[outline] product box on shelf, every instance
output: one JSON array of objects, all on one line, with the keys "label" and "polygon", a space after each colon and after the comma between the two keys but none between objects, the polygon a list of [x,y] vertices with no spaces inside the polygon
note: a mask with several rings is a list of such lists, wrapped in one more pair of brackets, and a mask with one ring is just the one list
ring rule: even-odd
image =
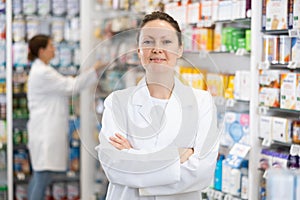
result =
[{"label": "product box on shelf", "polygon": [[274,107],[279,107],[280,105],[280,75],[281,71],[279,70],[260,70],[259,73],[259,105],[263,106]]},{"label": "product box on shelf", "polygon": [[300,1],[298,0],[292,0],[294,1],[293,4],[293,29],[299,29],[300,27]]},{"label": "product box on shelf", "polygon": [[292,124],[293,120],[292,119],[277,117],[273,117],[272,122],[272,139],[276,141],[287,143],[291,143],[292,139],[291,135],[292,131]]},{"label": "product box on shelf", "polygon": [[234,98],[238,100],[249,101],[250,99],[250,95],[249,90],[250,92],[250,84],[251,86],[250,79],[250,71],[236,71],[234,85]]},{"label": "product box on shelf", "polygon": [[277,64],[279,61],[279,40],[278,36],[270,35],[264,35],[263,37],[262,62],[274,64]]},{"label": "product box on shelf", "polygon": [[283,30],[288,28],[288,0],[268,0],[270,1],[266,1],[266,30]]},{"label": "product box on shelf", "polygon": [[223,74],[207,73],[206,78],[207,86],[208,90],[211,94],[213,96],[224,97],[224,93],[226,88],[227,88],[228,82],[228,76]]},{"label": "product box on shelf", "polygon": [[296,110],[300,110],[300,74],[297,74],[296,90]]},{"label": "product box on shelf", "polygon": [[272,117],[270,116],[260,116],[259,119],[259,135],[258,133],[259,137],[260,137],[264,139],[271,139],[272,129]]},{"label": "product box on shelf", "polygon": [[198,23],[201,19],[201,4],[199,2],[195,2],[197,3],[188,4],[187,9],[187,23]]},{"label": "product box on shelf", "polygon": [[221,143],[222,145],[230,147],[236,143],[240,143],[244,144],[249,145],[249,137],[250,139],[249,130],[249,114],[244,113],[226,112],[225,114],[224,121],[225,129],[221,139]]},{"label": "product box on shelf", "polygon": [[280,102],[279,96],[280,98],[280,89],[276,88],[259,87],[259,105],[261,106],[274,107],[278,107],[280,106],[279,102]]},{"label": "product box on shelf", "polygon": [[285,109],[295,110],[296,108],[296,92],[297,74],[295,73],[282,73],[281,76],[280,98],[280,108]]}]

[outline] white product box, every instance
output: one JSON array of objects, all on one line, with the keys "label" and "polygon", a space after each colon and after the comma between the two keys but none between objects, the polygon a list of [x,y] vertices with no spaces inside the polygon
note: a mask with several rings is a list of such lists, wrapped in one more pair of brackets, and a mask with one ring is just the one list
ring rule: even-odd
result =
[{"label": "white product box", "polygon": [[294,0],[293,5],[293,29],[299,29],[300,27],[300,0]]},{"label": "white product box", "polygon": [[296,106],[296,90],[297,74],[295,73],[285,73],[281,74],[281,84],[280,91],[281,89],[280,100],[280,108],[284,109],[288,109],[295,110]]},{"label": "white product box", "polygon": [[225,1],[220,1],[219,4],[219,10],[218,17],[219,15],[219,20],[231,20],[232,18],[232,1],[230,0],[223,0]]},{"label": "white product box", "polygon": [[189,4],[187,8],[188,12],[187,13],[187,22],[190,23],[198,23],[200,21],[201,17],[201,8],[200,3],[191,3],[193,4]]},{"label": "white product box", "polygon": [[275,117],[273,117],[272,124],[272,140],[273,140],[286,143],[290,143],[292,140],[291,136],[291,132],[292,124],[293,120],[285,118]]},{"label": "white product box", "polygon": [[288,0],[268,0],[270,1],[266,1],[266,30],[278,30],[287,29],[288,27]]},{"label": "white product box", "polygon": [[271,139],[272,131],[272,117],[270,116],[260,116],[259,123],[259,137],[260,137],[264,139]]},{"label": "white product box", "polygon": [[234,88],[234,98],[240,100],[249,101],[250,99],[250,72],[248,71],[237,71],[235,75]]}]

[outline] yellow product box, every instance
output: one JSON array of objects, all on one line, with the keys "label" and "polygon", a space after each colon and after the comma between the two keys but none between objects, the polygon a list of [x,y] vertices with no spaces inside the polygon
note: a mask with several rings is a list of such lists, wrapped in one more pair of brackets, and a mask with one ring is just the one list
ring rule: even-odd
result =
[{"label": "yellow product box", "polygon": [[280,106],[279,101],[280,103],[280,89],[278,88],[272,88],[264,87],[260,87],[259,92],[259,105],[261,106],[274,107],[278,107]]},{"label": "yellow product box", "polygon": [[233,99],[234,97],[234,93],[233,95],[234,91],[234,82],[235,76],[233,75],[229,75],[228,78],[228,85],[226,89],[225,88],[225,92],[224,97],[228,99]]},{"label": "yellow product box", "polygon": [[282,75],[281,73],[281,78],[280,97],[280,108],[284,109],[288,109],[295,110],[296,108],[296,90],[297,74],[295,73],[283,73]]},{"label": "yellow product box", "polygon": [[283,30],[288,28],[288,0],[270,0],[266,1],[266,30]]},{"label": "yellow product box", "polygon": [[192,67],[180,66],[179,71],[179,79],[186,85],[192,86],[194,88],[206,90],[206,72],[205,70],[201,70],[197,68]]},{"label": "yellow product box", "polygon": [[203,28],[201,28],[200,31],[200,38],[201,38],[199,42],[200,46],[200,49],[198,50],[208,51],[212,51],[213,49],[213,29]]},{"label": "yellow product box", "polygon": [[209,92],[210,92],[212,96],[215,96],[224,97],[225,91],[226,87],[227,89],[228,81],[228,76],[221,74],[209,73],[208,72],[206,76],[207,84],[207,88]]},{"label": "yellow product box", "polygon": [[300,74],[297,74],[297,78],[296,89],[296,110],[300,110]]}]

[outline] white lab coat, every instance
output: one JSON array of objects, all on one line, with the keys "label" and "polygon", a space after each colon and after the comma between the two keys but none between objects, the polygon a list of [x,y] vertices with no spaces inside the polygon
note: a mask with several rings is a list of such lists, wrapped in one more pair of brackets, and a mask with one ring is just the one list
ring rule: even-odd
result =
[{"label": "white lab coat", "polygon": [[69,113],[69,104],[68,97],[78,92],[82,89],[96,83],[97,79],[97,75],[94,69],[89,69],[75,78],[61,75],[53,68],[49,65],[47,65],[39,59],[36,59],[32,64],[28,79],[28,91],[27,95],[28,99],[28,106],[30,115],[28,125],[28,130],[29,136],[28,147],[30,151],[32,166],[35,171],[47,170],[58,171],[63,171],[67,169],[67,155],[68,145],[67,140]]},{"label": "white lab coat", "polygon": [[[214,172],[218,151],[218,135],[216,127],[216,112],[214,103],[212,98],[208,92],[191,88],[184,85],[175,77],[175,86],[166,108],[165,118],[165,122],[160,128],[152,127],[156,124],[155,119],[155,114],[152,109],[153,104],[144,78],[137,86],[114,92],[108,96],[104,103],[105,107],[102,122],[102,128],[99,136],[100,144],[95,148],[98,152],[98,156],[106,175],[110,182],[107,195],[107,200],[183,200],[196,200],[201,199],[201,190],[209,186],[212,180]],[[117,132],[121,134],[128,139],[134,149],[120,151],[113,147],[108,141],[110,136],[113,136]],[[194,154],[185,162],[181,165],[179,158],[178,147],[190,148],[194,148]],[[151,130],[157,134],[150,135]]]}]

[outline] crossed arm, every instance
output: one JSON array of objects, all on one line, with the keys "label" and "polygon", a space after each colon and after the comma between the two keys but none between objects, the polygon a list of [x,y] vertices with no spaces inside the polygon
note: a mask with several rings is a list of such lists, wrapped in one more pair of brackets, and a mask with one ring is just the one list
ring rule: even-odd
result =
[{"label": "crossed arm", "polygon": [[[124,137],[120,134],[119,133],[115,133],[115,135],[110,137],[109,138],[111,144],[116,148],[120,150],[126,149],[130,149],[133,148],[129,141]],[[183,163],[189,159],[189,158],[194,152],[193,148],[179,148],[178,151],[179,151],[180,159],[180,163]]]}]

